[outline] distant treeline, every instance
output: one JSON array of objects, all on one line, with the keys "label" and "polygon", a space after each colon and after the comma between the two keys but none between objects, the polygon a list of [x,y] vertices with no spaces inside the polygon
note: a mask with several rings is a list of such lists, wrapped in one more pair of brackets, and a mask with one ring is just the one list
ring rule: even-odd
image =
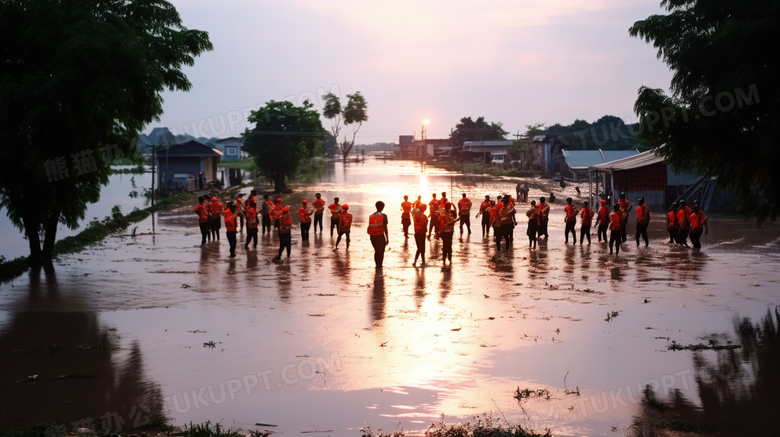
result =
[{"label": "distant treeline", "polygon": [[570,144],[572,150],[593,150],[597,149],[612,150],[621,150],[637,148],[641,151],[648,150],[650,147],[642,142],[637,136],[638,130],[638,124],[626,124],[620,117],[606,115],[591,124],[584,120],[577,119],[571,125],[562,125],[558,123],[545,128],[543,133],[560,137]]}]

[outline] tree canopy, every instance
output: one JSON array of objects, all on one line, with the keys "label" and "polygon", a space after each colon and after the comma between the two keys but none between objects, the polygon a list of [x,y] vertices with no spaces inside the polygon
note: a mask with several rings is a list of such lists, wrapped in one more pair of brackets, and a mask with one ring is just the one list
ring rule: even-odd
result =
[{"label": "tree canopy", "polygon": [[504,130],[502,122],[486,122],[483,116],[478,117],[476,121],[470,117],[463,117],[457,125],[452,133],[453,146],[457,148],[462,147],[465,141],[481,141],[504,140],[508,132]]},{"label": "tree canopy", "polygon": [[635,148],[647,148],[634,132],[638,125],[632,124],[626,124],[621,118],[611,115],[606,115],[591,123],[577,118],[571,125],[562,125],[558,123],[545,128],[545,134],[560,136],[568,142],[573,150],[594,150],[598,149],[609,150],[623,150]]},{"label": "tree canopy", "polygon": [[287,101],[276,102],[272,100],[263,107],[255,111],[251,111],[248,121],[255,124],[254,129],[247,128],[242,135],[244,142],[243,150],[255,159],[256,164],[262,174],[274,183],[276,192],[283,192],[287,190],[286,179],[295,174],[302,162],[323,153],[322,143],[327,137],[327,133],[322,126],[319,113],[312,109],[313,105],[306,100],[301,107]]},{"label": "tree canopy", "polygon": [[348,101],[346,106],[342,108],[340,98],[334,94],[329,92],[322,97],[325,103],[323,110],[323,116],[331,121],[331,131],[334,137],[337,141],[341,128],[341,123],[345,126],[354,125],[351,140],[348,141],[345,134],[344,140],[338,144],[344,160],[346,160],[354,145],[356,136],[362,125],[362,123],[368,120],[367,107],[367,103],[363,95],[359,91],[353,94],[347,94]]},{"label": "tree canopy", "polygon": [[769,42],[780,40],[780,1],[747,0],[738,2],[722,0],[665,0],[660,4],[669,14],[651,16],[635,23],[629,30],[630,35],[653,43],[659,59],[663,60],[673,72],[669,96],[661,89],[641,87],[634,109],[640,120],[639,136],[651,144],[673,169],[695,172],[706,177],[716,176],[719,187],[738,190],[743,211],[756,214],[760,222],[767,218],[775,218],[780,210],[780,174],[776,167],[780,159],[780,87],[778,83],[780,60]]},{"label": "tree canopy", "polygon": [[194,57],[213,48],[206,32],[185,28],[174,6],[166,1],[153,1],[19,0],[0,2],[0,37],[3,62],[0,71],[0,157],[8,165],[0,174],[0,204],[13,224],[23,230],[29,242],[31,263],[51,258],[58,222],[75,229],[84,217],[87,204],[99,200],[101,186],[108,183],[111,160],[118,155],[130,155],[139,132],[162,113],[162,91],[188,90],[192,87],[181,67],[194,65]]}]

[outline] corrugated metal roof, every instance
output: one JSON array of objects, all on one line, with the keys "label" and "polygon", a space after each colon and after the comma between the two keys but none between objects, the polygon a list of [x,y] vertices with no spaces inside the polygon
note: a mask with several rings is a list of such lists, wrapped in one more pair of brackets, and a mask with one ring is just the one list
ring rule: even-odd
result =
[{"label": "corrugated metal roof", "polygon": [[511,141],[500,141],[467,141],[463,143],[463,147],[507,147],[512,145],[514,143]]},{"label": "corrugated metal roof", "polygon": [[574,170],[583,169],[587,169],[589,166],[604,163],[604,158],[599,150],[583,150],[571,151],[563,148],[562,153],[569,167]]},{"label": "corrugated metal roof", "polygon": [[574,150],[562,149],[562,153],[569,167],[573,170],[584,170],[590,167],[624,158],[637,155],[639,152],[634,149],[626,150]]},{"label": "corrugated metal roof", "polygon": [[628,150],[602,150],[605,160],[604,162],[609,162],[614,161],[632,156],[638,155],[640,153],[635,149]]},{"label": "corrugated metal roof", "polygon": [[637,155],[597,165],[589,166],[589,168],[602,171],[620,171],[634,169],[648,166],[664,162],[663,161],[663,157],[656,155],[654,150],[650,150]]}]

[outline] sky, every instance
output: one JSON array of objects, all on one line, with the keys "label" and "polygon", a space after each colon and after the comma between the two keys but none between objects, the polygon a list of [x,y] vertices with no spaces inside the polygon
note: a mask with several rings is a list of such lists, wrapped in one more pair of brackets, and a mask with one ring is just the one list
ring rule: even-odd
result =
[{"label": "sky", "polygon": [[[485,117],[487,121],[501,122],[509,133],[525,132],[525,125],[538,123],[567,125],[580,118],[592,123],[603,115],[616,115],[628,123],[637,121],[632,109],[640,85],[668,90],[672,74],[649,43],[629,36],[628,29],[634,22],[663,12],[657,0],[438,1],[400,1],[390,2],[295,0],[276,2],[252,0],[172,0],[186,27],[207,31],[215,48],[184,69],[193,86],[189,92],[164,92],[164,115],[146,129],[164,125],[179,133],[225,138],[243,133],[249,111],[271,100],[289,100],[298,105],[308,98],[321,113],[321,96],[330,90],[346,101],[346,95],[359,91],[367,99],[369,119],[357,134],[356,143],[398,142],[398,135],[419,135],[424,120],[428,119],[427,138],[446,138],[462,117]],[[331,124],[323,118],[324,128]]]}]

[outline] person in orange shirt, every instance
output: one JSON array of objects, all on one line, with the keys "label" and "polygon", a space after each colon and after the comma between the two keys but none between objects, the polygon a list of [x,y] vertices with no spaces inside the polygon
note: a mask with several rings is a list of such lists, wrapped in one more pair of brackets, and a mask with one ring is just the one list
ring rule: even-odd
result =
[{"label": "person in orange shirt", "polygon": [[667,229],[669,233],[670,239],[669,243],[676,243],[678,239],[678,225],[676,217],[678,208],[678,203],[675,201],[672,205],[670,210],[667,215]]},{"label": "person in orange shirt", "polygon": [[238,222],[240,225],[241,232],[243,232],[244,228],[244,204],[243,200],[239,195],[234,203],[234,204],[236,208],[236,214]]},{"label": "person in orange shirt", "polygon": [[290,257],[291,247],[291,239],[292,217],[289,210],[291,208],[284,206],[278,216],[279,228],[279,240],[280,244],[278,256],[273,261],[280,261],[283,252],[286,248],[288,258]]},{"label": "person in orange shirt", "polygon": [[602,242],[602,235],[603,237],[603,242],[607,243],[607,229],[609,225],[609,213],[606,200],[602,199],[600,202],[600,207],[598,211],[598,216],[596,220],[597,232],[599,242]]},{"label": "person in orange shirt", "polygon": [[463,226],[466,225],[469,235],[471,234],[470,225],[470,213],[472,206],[472,202],[467,198],[466,193],[462,193],[462,198],[458,202],[458,207],[460,222],[459,226],[461,235],[463,232]]},{"label": "person in orange shirt", "polygon": [[425,264],[425,251],[426,233],[428,226],[428,217],[424,214],[427,207],[424,203],[419,205],[413,217],[414,225],[414,236],[417,248],[413,265],[416,264],[418,257],[422,256],[422,263]]},{"label": "person in orange shirt", "polygon": [[203,204],[205,208],[208,218],[207,226],[206,227],[208,231],[207,236],[207,242],[211,242],[212,237],[211,230],[211,221],[210,202],[210,198],[204,194],[203,199],[204,197],[204,202]]},{"label": "person in orange shirt", "polygon": [[569,243],[568,242],[568,236],[570,232],[573,239],[573,244],[577,245],[576,244],[577,240],[576,236],[575,229],[577,214],[577,208],[573,204],[572,198],[566,198],[567,205],[564,209],[565,235],[565,244]]},{"label": "person in orange shirt", "polygon": [[452,254],[452,245],[454,230],[454,223],[459,220],[456,216],[456,214],[450,202],[446,202],[444,206],[444,211],[441,213],[439,218],[441,223],[440,226],[441,231],[440,235],[443,244],[442,253],[442,259],[444,264],[448,259],[451,264]]},{"label": "person in orange shirt", "polygon": [[689,232],[690,239],[692,244],[695,249],[700,249],[701,245],[699,240],[701,236],[703,229],[703,225],[699,221],[699,217],[697,213],[698,207],[694,205],[692,212],[689,217],[690,233]]},{"label": "person in orange shirt", "polygon": [[401,214],[404,236],[408,239],[408,230],[411,224],[411,212],[413,205],[408,200],[408,196],[403,196],[404,200],[401,204],[402,216]]},{"label": "person in orange shirt", "polygon": [[389,244],[388,221],[387,215],[382,212],[385,205],[383,201],[377,201],[376,204],[377,211],[369,216],[367,232],[370,236],[370,239],[375,251],[374,260],[375,258],[376,269],[382,269],[385,249]]},{"label": "person in orange shirt", "polygon": [[536,236],[539,228],[539,210],[536,206],[536,201],[531,201],[530,207],[526,214],[529,220],[528,224],[527,233],[529,240],[529,247],[536,248],[537,242]]},{"label": "person in orange shirt", "polygon": [[698,199],[693,201],[694,210],[697,206],[699,208],[697,213],[699,217],[699,222],[703,224],[704,228],[704,235],[708,235],[708,217],[700,206],[699,201]]},{"label": "person in orange shirt", "polygon": [[502,200],[499,196],[499,199],[494,210],[495,219],[498,224],[498,228],[494,225],[497,251],[500,251],[500,242],[502,238],[506,241],[506,250],[508,251],[512,240],[513,228],[513,216],[516,212],[510,197],[509,195],[505,195]]},{"label": "person in orange shirt", "polygon": [[703,232],[708,233],[707,225],[708,217],[700,207],[698,201],[694,201],[692,213],[690,215],[690,238],[694,248],[699,250],[701,247],[700,239]]},{"label": "person in orange shirt", "polygon": [[226,228],[226,236],[228,240],[230,249],[230,257],[235,257],[236,255],[235,251],[237,242],[236,235],[236,208],[235,204],[230,203],[227,209],[222,211],[222,215],[224,216]]},{"label": "person in orange shirt", "polygon": [[339,197],[334,198],[334,203],[328,206],[329,212],[331,213],[330,226],[330,232],[332,238],[334,229],[338,229],[339,219],[339,215],[341,210],[341,206],[339,203]]},{"label": "person in orange shirt", "polygon": [[621,214],[624,218],[621,230],[623,234],[621,238],[622,238],[622,242],[627,242],[627,237],[626,232],[628,221],[628,215],[633,207],[632,203],[626,199],[626,194],[622,191],[619,195],[618,203],[621,209]]},{"label": "person in orange shirt", "polygon": [[349,249],[350,241],[350,236],[351,226],[353,219],[353,215],[348,212],[349,207],[346,203],[341,206],[341,212],[339,216],[338,238],[337,239],[334,251],[337,250],[339,244],[342,238],[342,236],[346,236],[346,248]]},{"label": "person in orange shirt", "polygon": [[688,247],[687,240],[690,229],[689,214],[690,216],[690,208],[686,204],[685,200],[680,200],[677,214],[678,234],[678,238],[677,243],[686,247]]},{"label": "person in orange shirt", "polygon": [[323,220],[325,205],[325,200],[321,198],[320,192],[315,194],[316,199],[313,203],[314,211],[315,209],[313,225],[315,234],[316,234],[318,223],[319,225],[319,229],[321,234],[323,231]]},{"label": "person in orange shirt", "polygon": [[548,227],[550,207],[546,201],[545,197],[541,197],[540,201],[537,205],[540,211],[540,218],[539,216],[540,225],[538,235],[540,236],[544,235],[545,240],[549,239],[548,231]]},{"label": "person in orange shirt", "polygon": [[298,211],[300,218],[300,227],[301,231],[302,241],[308,241],[309,237],[309,232],[312,221],[312,217],[313,211],[308,208],[308,200],[302,200],[302,206]]},{"label": "person in orange shirt", "polygon": [[621,208],[619,204],[615,204],[613,208],[614,212],[610,215],[610,235],[609,244],[610,254],[613,254],[613,244],[615,245],[616,253],[618,256],[622,242],[623,215],[621,212]]},{"label": "person in orange shirt", "polygon": [[284,206],[283,203],[283,199],[277,197],[274,207],[269,211],[269,215],[270,219],[274,222],[274,227],[278,230],[280,225],[279,222],[279,218],[282,214]]},{"label": "person in orange shirt", "polygon": [[245,249],[249,249],[248,248],[250,241],[254,241],[253,247],[257,248],[258,234],[258,219],[257,214],[258,214],[256,201],[250,199],[247,203],[247,206],[244,212],[247,222],[247,234],[246,238]]},{"label": "person in orange shirt", "polygon": [[201,245],[205,244],[207,240],[209,233],[209,215],[207,210],[204,204],[205,200],[203,196],[198,197],[198,205],[195,206],[194,211],[198,216],[199,222],[199,226],[201,233],[202,237],[202,241]]},{"label": "person in orange shirt", "polygon": [[580,213],[581,224],[580,237],[580,244],[582,245],[585,237],[587,237],[588,243],[590,246],[591,242],[591,238],[590,233],[591,225],[594,214],[592,210],[589,206],[589,202],[585,201],[582,209]]},{"label": "person in orange shirt", "polygon": [[432,200],[428,203],[429,215],[429,224],[428,239],[430,239],[431,235],[435,233],[435,238],[438,238],[439,230],[439,208],[440,204],[436,193],[432,193]]},{"label": "person in orange shirt", "polygon": [[490,215],[484,212],[491,207],[490,196],[486,195],[484,201],[480,205],[479,210],[475,217],[476,218],[482,217],[482,222],[481,222],[483,237],[489,235],[490,225]]},{"label": "person in orange shirt", "polygon": [[501,251],[500,250],[501,239],[504,238],[501,217],[502,219],[501,213],[504,208],[504,203],[502,202],[502,198],[498,196],[495,204],[491,206],[490,213],[490,224],[493,229],[494,239],[497,247],[497,251]]},{"label": "person in orange shirt", "polygon": [[272,231],[271,226],[272,220],[270,214],[274,206],[273,202],[270,201],[270,195],[264,195],[264,200],[261,205],[260,211],[262,223],[262,233],[265,234],[267,229],[269,235]]},{"label": "person in orange shirt", "polygon": [[413,204],[413,209],[420,209],[420,205],[421,205],[425,204],[421,201],[421,196],[419,195],[418,194],[417,199]]},{"label": "person in orange shirt", "polygon": [[223,210],[223,204],[219,202],[216,197],[212,197],[209,207],[210,216],[212,240],[216,240],[219,241],[220,239],[219,231],[221,227],[221,223],[220,216]]},{"label": "person in orange shirt", "polygon": [[639,198],[637,201],[638,205],[635,211],[637,218],[637,224],[635,238],[637,246],[638,248],[640,241],[640,236],[644,239],[645,245],[648,248],[649,242],[647,231],[650,219],[650,213],[649,209],[645,203],[643,198]]}]

